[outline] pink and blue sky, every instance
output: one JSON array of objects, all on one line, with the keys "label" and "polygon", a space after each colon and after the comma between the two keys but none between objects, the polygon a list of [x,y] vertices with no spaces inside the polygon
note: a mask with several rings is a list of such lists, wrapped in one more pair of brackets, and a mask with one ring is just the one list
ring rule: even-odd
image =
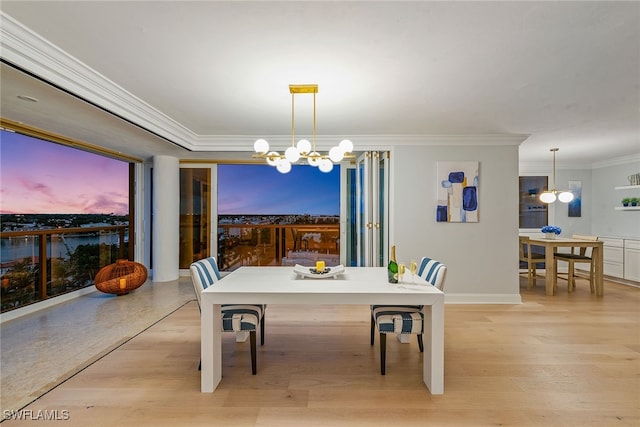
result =
[{"label": "pink and blue sky", "polygon": [[340,209],[340,169],[336,166],[330,173],[323,173],[314,167],[299,165],[294,165],[289,173],[281,174],[273,167],[266,165],[218,165],[218,215],[245,214],[284,215],[290,214],[339,215]]},{"label": "pink and blue sky", "polygon": [[[15,133],[0,130],[0,213],[77,214],[105,214],[128,215],[128,163]],[[265,165],[218,165],[218,213],[222,215],[228,214],[253,214],[276,215],[293,214],[338,215],[340,207],[340,174],[338,166],[327,174],[308,166],[294,166],[288,174],[280,174],[275,168]]]},{"label": "pink and blue sky", "polygon": [[0,213],[36,213],[40,214],[59,213],[87,214],[91,213],[128,215],[128,163],[57,144],[7,131],[1,131],[0,138]]}]

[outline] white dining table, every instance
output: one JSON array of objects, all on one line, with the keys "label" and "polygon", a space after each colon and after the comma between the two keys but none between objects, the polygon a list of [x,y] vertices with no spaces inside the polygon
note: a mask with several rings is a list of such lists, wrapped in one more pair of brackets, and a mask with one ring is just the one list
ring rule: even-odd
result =
[{"label": "white dining table", "polygon": [[[222,341],[221,304],[345,304],[424,305],[424,332],[423,381],[432,394],[444,394],[444,293],[430,285],[390,284],[387,280],[387,272],[385,267],[346,267],[343,273],[332,278],[304,278],[294,272],[293,267],[242,267],[229,274],[220,281],[203,291],[201,298],[201,392],[213,392],[222,380]],[[374,370],[371,375],[379,375],[379,370]]]}]

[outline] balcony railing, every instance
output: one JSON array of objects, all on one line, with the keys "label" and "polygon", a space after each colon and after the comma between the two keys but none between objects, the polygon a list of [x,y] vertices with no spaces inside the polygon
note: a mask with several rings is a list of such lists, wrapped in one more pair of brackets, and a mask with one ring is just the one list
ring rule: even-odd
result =
[{"label": "balcony railing", "polygon": [[79,289],[94,285],[93,279],[99,269],[119,259],[128,258],[127,232],[129,225],[48,229],[0,232],[1,250],[0,280],[1,286],[1,311],[5,312],[16,308]]},{"label": "balcony railing", "polygon": [[314,265],[316,260],[324,260],[328,266],[340,264],[339,224],[304,224],[218,224],[218,263],[222,271],[231,271],[243,266],[293,265],[297,264]]}]

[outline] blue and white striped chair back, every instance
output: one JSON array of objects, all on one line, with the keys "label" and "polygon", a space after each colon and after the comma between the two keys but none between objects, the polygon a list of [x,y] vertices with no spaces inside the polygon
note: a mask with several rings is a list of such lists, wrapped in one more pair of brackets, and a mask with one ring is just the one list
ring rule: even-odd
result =
[{"label": "blue and white striped chair back", "polygon": [[446,266],[438,261],[431,259],[427,257],[423,257],[420,263],[417,274],[421,278],[438,289],[442,291],[444,290],[444,286],[446,273]]},{"label": "blue and white striped chair back", "polygon": [[[260,326],[261,332],[261,345],[264,344],[264,322],[263,322],[266,305],[258,304],[222,304],[221,308],[222,316],[222,332],[249,332],[251,351],[252,374],[256,375],[256,331],[258,326]],[[194,288],[197,298],[199,308],[201,309],[201,299],[203,291],[221,280],[221,276],[215,258],[209,257],[190,264],[190,271]]]},{"label": "blue and white striped chair back", "polygon": [[[255,304],[223,304],[222,307],[223,320],[222,325],[224,331],[237,331],[255,330],[263,317],[267,305]],[[201,295],[204,290],[221,280],[221,276],[216,262],[214,257],[209,257],[191,264],[190,269],[193,284],[200,308],[201,302]]]},{"label": "blue and white striped chair back", "polygon": [[[387,306],[383,305],[371,305],[371,345],[374,345],[376,326],[380,334],[380,358],[381,374],[385,375],[386,369],[385,365],[386,361],[386,334],[413,334],[417,335],[418,346],[421,352],[423,351],[423,341],[422,337],[424,326],[424,315],[422,311],[424,307],[421,305],[399,305],[395,306],[391,305]],[[423,286],[432,285],[443,292],[446,273],[446,266],[438,261],[426,257],[422,257],[417,273],[420,278],[425,282]]]},{"label": "blue and white striped chair back", "polygon": [[200,307],[201,302],[201,295],[202,291],[222,279],[215,258],[209,257],[193,263],[190,265],[190,271],[194,288],[197,298]]}]

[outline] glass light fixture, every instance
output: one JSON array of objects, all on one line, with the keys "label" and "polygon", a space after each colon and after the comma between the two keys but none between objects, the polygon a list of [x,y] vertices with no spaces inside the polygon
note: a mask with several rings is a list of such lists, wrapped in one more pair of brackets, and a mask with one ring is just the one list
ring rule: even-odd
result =
[{"label": "glass light fixture", "polygon": [[556,152],[560,149],[556,148],[549,149],[553,154],[553,185],[552,190],[547,190],[541,193],[539,199],[544,203],[554,203],[557,199],[561,202],[566,203],[570,202],[574,199],[574,195],[571,192],[563,190],[556,190],[556,159],[555,161]]},{"label": "glass light fixture", "polygon": [[[319,170],[326,173],[332,171],[334,163],[338,163],[346,158],[352,158],[353,144],[350,140],[343,140],[337,145],[331,148],[327,154],[322,154],[316,150],[316,94],[318,91],[318,84],[308,84],[304,85],[289,85],[290,92],[292,96],[292,144],[281,154],[275,151],[269,151],[269,143],[264,139],[258,139],[254,144],[255,158],[262,158],[270,165],[276,167],[279,172],[284,173],[288,173],[291,169],[291,165],[297,162],[301,159],[305,159],[310,166],[318,167]],[[295,111],[294,100],[296,94],[308,94],[313,93],[313,136],[312,143],[305,139],[301,139],[296,145],[295,141]]]}]

